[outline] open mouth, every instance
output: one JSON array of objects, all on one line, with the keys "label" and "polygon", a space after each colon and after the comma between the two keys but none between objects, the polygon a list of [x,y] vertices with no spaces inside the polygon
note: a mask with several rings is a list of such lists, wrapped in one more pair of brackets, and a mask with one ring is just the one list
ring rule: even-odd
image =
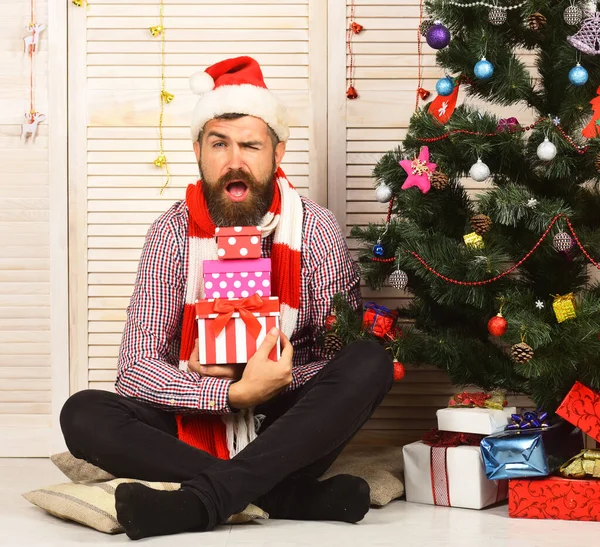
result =
[{"label": "open mouth", "polygon": [[225,189],[229,196],[232,201],[240,201],[244,200],[248,193],[248,186],[243,181],[239,180],[235,180],[228,183]]}]

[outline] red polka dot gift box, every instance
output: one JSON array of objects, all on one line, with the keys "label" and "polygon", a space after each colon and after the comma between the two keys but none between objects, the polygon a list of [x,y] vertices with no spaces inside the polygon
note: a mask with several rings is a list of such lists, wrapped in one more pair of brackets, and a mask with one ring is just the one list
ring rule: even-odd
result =
[{"label": "red polka dot gift box", "polygon": [[256,259],[261,257],[261,226],[236,226],[234,227],[217,227],[215,232],[217,241],[219,259],[225,260],[244,259]]},{"label": "red polka dot gift box", "polygon": [[225,298],[245,298],[256,293],[263,298],[271,295],[271,258],[259,258],[259,259],[222,261],[218,260],[204,260],[203,266],[204,294],[206,299]]}]

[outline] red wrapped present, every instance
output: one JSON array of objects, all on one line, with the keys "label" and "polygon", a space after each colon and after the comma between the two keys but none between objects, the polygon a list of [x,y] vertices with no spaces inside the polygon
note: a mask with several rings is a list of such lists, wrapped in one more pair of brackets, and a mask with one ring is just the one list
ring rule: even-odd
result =
[{"label": "red wrapped present", "polygon": [[396,321],[398,314],[396,311],[392,311],[382,305],[378,305],[374,302],[367,302],[365,305],[365,310],[363,316],[363,328],[379,337],[385,337],[392,329]]},{"label": "red wrapped present", "polygon": [[548,519],[595,521],[600,521],[600,480],[590,480],[570,479],[554,476],[537,479],[509,479],[509,516],[513,518]]},{"label": "red wrapped present", "polygon": [[600,442],[600,394],[592,390],[579,382],[576,382],[560,405],[556,412],[560,416],[596,440]]},{"label": "red wrapped present", "polygon": [[[198,325],[199,339],[199,362],[205,365],[246,363],[261,344],[269,330],[280,325],[280,309],[278,297],[261,298],[257,293],[244,299],[215,299],[197,300],[196,305],[196,317]],[[279,360],[281,352],[279,341],[268,356],[273,360]]]},{"label": "red wrapped present", "polygon": [[259,226],[237,226],[233,227],[217,227],[215,232],[217,241],[219,259],[253,259],[261,257],[261,232],[262,228]]}]

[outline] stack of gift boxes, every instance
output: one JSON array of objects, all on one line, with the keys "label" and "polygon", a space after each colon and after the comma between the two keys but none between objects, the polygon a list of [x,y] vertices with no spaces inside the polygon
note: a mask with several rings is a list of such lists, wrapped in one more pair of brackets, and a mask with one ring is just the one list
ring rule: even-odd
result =
[{"label": "stack of gift boxes", "polygon": [[583,449],[584,433],[600,442],[600,395],[577,381],[557,411],[557,416],[550,421],[546,412],[524,411],[517,415],[515,407],[508,407],[503,393],[460,393],[452,397],[448,408],[437,411],[438,428],[424,435],[422,440],[404,447],[406,501],[478,509],[491,505],[508,497],[508,509],[510,517],[600,521],[600,450]]},{"label": "stack of gift boxes", "polygon": [[403,450],[405,478],[406,501],[411,502],[476,509],[480,509],[506,499],[508,486],[506,480],[490,480],[486,477],[479,444],[484,437],[504,427],[517,408],[507,408],[504,393],[458,393],[450,399],[448,407],[437,411],[438,428],[425,435],[422,440],[405,446]]},{"label": "stack of gift boxes", "polygon": [[[196,314],[199,338],[199,363],[205,365],[246,363],[260,345],[271,328],[279,328],[280,314],[279,298],[271,295],[271,258],[261,258],[261,226],[245,226],[241,227],[216,227],[216,234],[219,260],[204,260],[203,268],[204,299],[196,300]],[[274,360],[280,359],[279,341],[268,357]]]}]

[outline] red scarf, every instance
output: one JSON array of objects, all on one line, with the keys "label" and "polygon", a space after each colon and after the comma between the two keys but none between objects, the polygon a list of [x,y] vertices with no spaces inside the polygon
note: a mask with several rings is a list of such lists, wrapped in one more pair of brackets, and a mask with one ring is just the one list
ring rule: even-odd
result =
[{"label": "red scarf", "polygon": [[[289,338],[295,328],[300,300],[300,272],[303,212],[300,197],[279,167],[275,174],[275,189],[272,203],[261,224],[263,237],[275,232],[271,253],[272,269],[272,295],[279,296],[281,308],[281,329]],[[189,212],[188,234],[189,254],[185,302],[180,352],[180,368],[185,371],[198,334],[194,301],[204,297],[203,277],[202,272],[203,260],[218,259],[215,235],[215,227],[208,210],[202,188],[202,182],[198,181],[195,185],[189,185],[186,194],[186,202]],[[221,416],[202,414],[177,415],[178,437],[183,441],[223,459],[231,458],[256,437],[252,411],[242,411],[234,415]]]}]

